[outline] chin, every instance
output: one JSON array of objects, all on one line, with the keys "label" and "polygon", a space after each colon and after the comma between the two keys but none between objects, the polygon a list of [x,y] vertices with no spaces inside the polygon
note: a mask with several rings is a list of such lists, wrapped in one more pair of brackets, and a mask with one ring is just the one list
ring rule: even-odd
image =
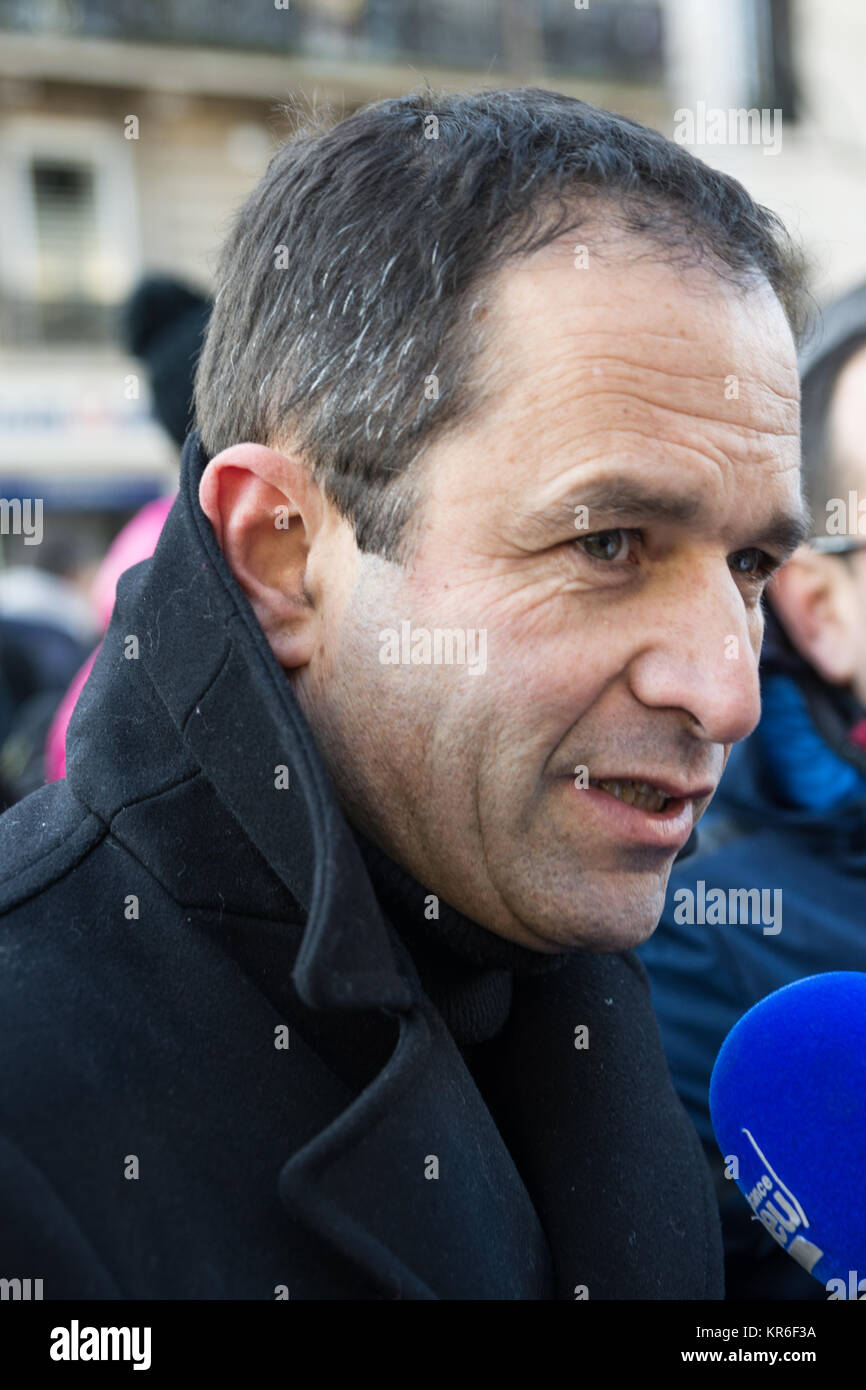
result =
[{"label": "chin", "polygon": [[[535,938],[546,943],[549,951],[582,950],[601,953],[616,953],[637,948],[651,937],[663,912],[670,867],[667,863],[661,871],[656,860],[650,869],[643,863],[637,872],[615,865],[589,869],[575,860],[536,855],[532,862],[532,873],[513,875],[499,884],[500,894],[516,920],[525,924]],[[524,865],[511,863],[509,869],[521,869]]]},{"label": "chin", "polygon": [[568,921],[564,911],[555,924],[534,924],[534,931],[544,938],[552,951],[581,950],[597,953],[618,953],[636,948],[650,938],[657,924],[658,917],[654,915],[637,915],[625,908],[621,916],[611,912],[608,904],[608,911],[595,915],[589,920]]},{"label": "chin", "polygon": [[556,922],[550,924],[563,944],[594,952],[616,953],[637,948],[649,939],[655,930],[664,906],[665,891],[655,883],[639,896],[633,889],[615,896],[603,891],[586,895],[584,908],[579,919],[569,920],[565,907]]},{"label": "chin", "polygon": [[649,939],[655,929],[656,921],[636,925],[633,920],[626,923],[610,925],[595,923],[588,932],[582,933],[581,938],[576,944],[582,949],[595,953],[619,953],[637,948]]}]

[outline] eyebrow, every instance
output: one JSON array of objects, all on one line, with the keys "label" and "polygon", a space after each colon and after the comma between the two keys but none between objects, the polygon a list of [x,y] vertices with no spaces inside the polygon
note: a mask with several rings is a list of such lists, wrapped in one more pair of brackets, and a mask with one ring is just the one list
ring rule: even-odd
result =
[{"label": "eyebrow", "polygon": [[[648,488],[633,479],[616,478],[598,482],[574,491],[555,505],[527,518],[534,526],[546,531],[566,520],[573,520],[576,507],[581,505],[603,514],[605,519],[653,520],[681,524],[692,522],[700,516],[703,506],[700,496],[675,495]],[[811,535],[812,529],[808,512],[802,508],[795,512],[783,511],[774,513],[754,529],[758,537],[780,551],[786,560]],[[586,534],[593,532],[591,524]]]}]

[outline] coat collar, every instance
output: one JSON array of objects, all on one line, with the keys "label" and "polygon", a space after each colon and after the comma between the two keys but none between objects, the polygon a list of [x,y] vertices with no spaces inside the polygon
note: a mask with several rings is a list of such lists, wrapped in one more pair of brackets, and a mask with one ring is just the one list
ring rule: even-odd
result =
[{"label": "coat collar", "polygon": [[[247,600],[230,571],[198,499],[199,484],[207,459],[198,431],[190,433],[182,453],[180,490],[152,559],[133,567],[120,579],[116,608],[92,675],[70,724],[68,781],[76,795],[109,823],[124,810],[201,773],[263,858],[309,915],[292,977],[303,1001],[312,1007],[385,1008],[401,1012],[412,1006],[412,988],[398,965],[395,950],[357,846],[307,722]],[[277,768],[288,769],[288,788],[276,788]],[[150,741],[144,749],[135,739],[140,727]]]}]

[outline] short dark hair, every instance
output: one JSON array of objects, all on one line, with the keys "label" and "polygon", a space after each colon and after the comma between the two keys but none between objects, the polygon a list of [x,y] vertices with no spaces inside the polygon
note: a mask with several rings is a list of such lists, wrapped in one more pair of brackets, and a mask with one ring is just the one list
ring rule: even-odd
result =
[{"label": "short dark hair", "polygon": [[309,122],[281,147],[237,216],[220,256],[217,296],[195,381],[196,420],[209,457],[240,440],[277,445],[291,439],[332,503],[352,522],[359,549],[405,559],[405,530],[418,496],[416,463],[433,438],[474,414],[488,395],[471,375],[485,348],[483,324],[473,318],[489,278],[506,260],[539,249],[603,211],[608,225],[647,236],[664,259],[693,263],[708,259],[718,273],[745,288],[763,279],[776,291],[796,340],[807,322],[804,260],[775,214],[755,203],[738,181],[707,166],[683,147],[633,120],[555,92],[532,88],[436,95],[429,89],[372,104],[325,131]]}]

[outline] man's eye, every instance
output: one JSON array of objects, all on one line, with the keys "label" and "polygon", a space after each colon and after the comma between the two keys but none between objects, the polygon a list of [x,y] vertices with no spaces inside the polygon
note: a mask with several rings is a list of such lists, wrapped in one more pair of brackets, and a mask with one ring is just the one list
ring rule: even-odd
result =
[{"label": "man's eye", "polygon": [[631,543],[635,532],[621,528],[603,531],[581,538],[578,543],[591,559],[611,563],[623,562],[628,556]]},{"label": "man's eye", "polygon": [[771,575],[777,567],[777,561],[767,553],[757,548],[749,548],[736,553],[731,557],[730,566],[734,572],[748,578],[765,579]]}]

